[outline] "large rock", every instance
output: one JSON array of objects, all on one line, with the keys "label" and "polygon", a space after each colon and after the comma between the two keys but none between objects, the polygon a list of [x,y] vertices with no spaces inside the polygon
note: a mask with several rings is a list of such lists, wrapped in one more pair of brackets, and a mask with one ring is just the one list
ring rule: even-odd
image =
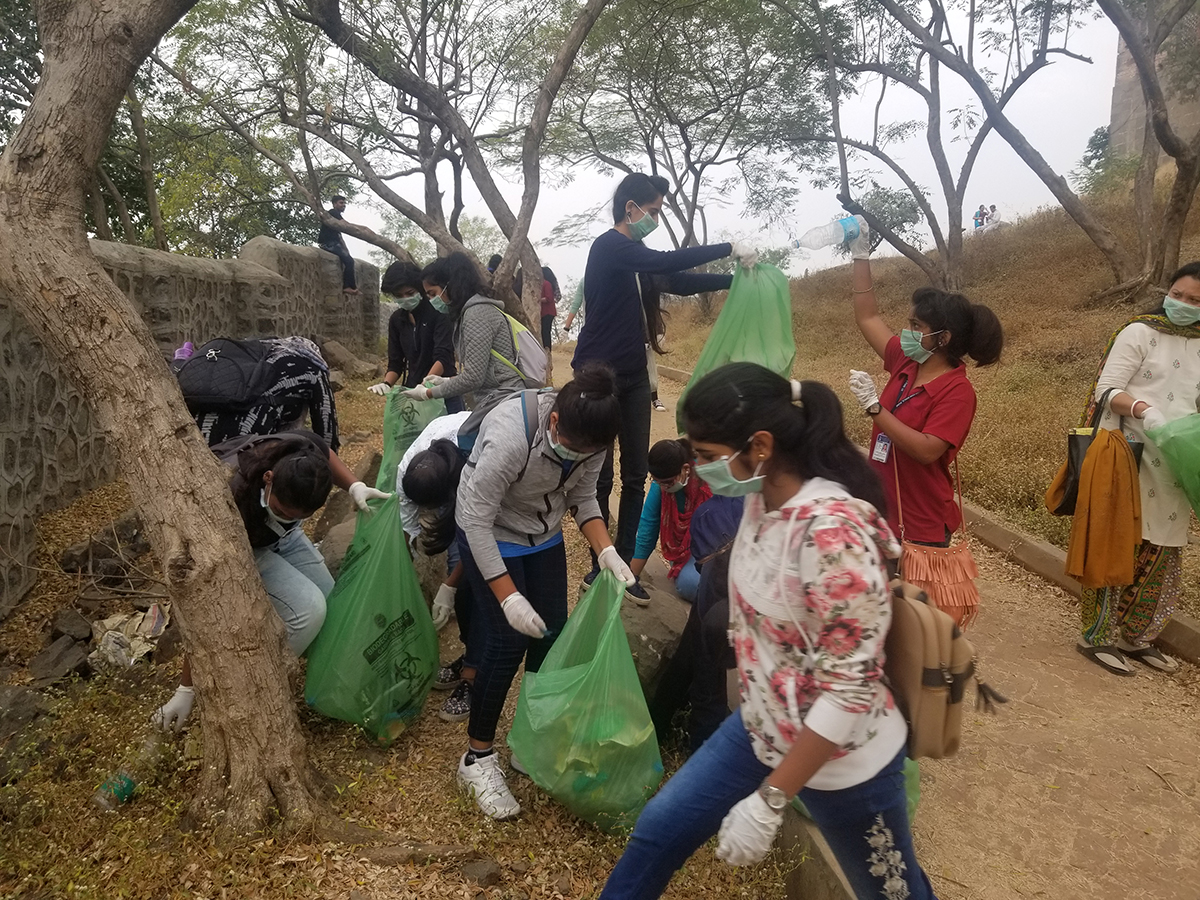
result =
[{"label": "large rock", "polygon": [[4,741],[46,710],[41,693],[29,687],[16,685],[0,685],[0,742]]},{"label": "large rock", "polygon": [[28,667],[33,687],[44,687],[57,682],[73,674],[84,676],[90,674],[90,666],[87,659],[87,649],[68,635],[63,635],[30,661]]},{"label": "large rock", "polygon": [[55,614],[52,624],[52,638],[57,639],[65,635],[76,641],[87,642],[92,636],[92,624],[77,611],[71,608],[62,608]]},{"label": "large rock", "polygon": [[667,576],[667,568],[659,556],[655,555],[648,561],[641,577],[641,583],[651,597],[650,606],[642,607],[626,601],[622,607],[622,618],[642,686],[647,697],[652,697],[663,672],[676,650],[690,611],[690,605],[677,595]]},{"label": "large rock", "polygon": [[351,518],[331,528],[320,544],[320,551],[327,567],[336,580],[343,559],[353,538],[356,524],[355,519]]},{"label": "large rock", "polygon": [[357,357],[343,344],[336,340],[327,340],[321,347],[321,352],[331,369],[339,369],[351,377],[364,377],[373,376],[376,368],[376,363],[367,362]]},{"label": "large rock", "polygon": [[70,546],[64,550],[60,557],[60,566],[65,571],[109,575],[125,574],[126,563],[132,562],[152,549],[144,533],[143,524],[137,512],[131,510],[113,522],[100,529],[87,540]]}]

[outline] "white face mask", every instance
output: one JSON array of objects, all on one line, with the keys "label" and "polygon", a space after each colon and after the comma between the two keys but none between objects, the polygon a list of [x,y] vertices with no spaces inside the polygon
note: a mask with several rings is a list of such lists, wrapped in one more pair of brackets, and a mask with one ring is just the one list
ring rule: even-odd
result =
[{"label": "white face mask", "polygon": [[290,519],[279,516],[269,505],[268,487],[264,486],[260,491],[260,502],[266,513],[266,524],[270,530],[281,537],[287,534],[290,529],[303,519]]}]

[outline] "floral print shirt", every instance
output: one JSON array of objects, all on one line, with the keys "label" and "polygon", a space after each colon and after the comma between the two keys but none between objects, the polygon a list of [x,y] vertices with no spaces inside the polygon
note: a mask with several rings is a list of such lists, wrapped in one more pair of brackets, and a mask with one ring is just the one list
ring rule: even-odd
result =
[{"label": "floral print shirt", "polygon": [[742,717],[758,760],[773,768],[783,760],[803,728],[809,728],[839,747],[806,786],[821,790],[840,790],[867,781],[893,759],[907,739],[907,726],[882,678],[883,650],[892,612],[884,559],[899,557],[899,544],[883,518],[870,504],[854,498],[840,485],[824,479],[810,479],[781,509],[767,513],[761,493],[747,496],[743,517],[732,553],[729,579],[731,632],[741,685]]}]

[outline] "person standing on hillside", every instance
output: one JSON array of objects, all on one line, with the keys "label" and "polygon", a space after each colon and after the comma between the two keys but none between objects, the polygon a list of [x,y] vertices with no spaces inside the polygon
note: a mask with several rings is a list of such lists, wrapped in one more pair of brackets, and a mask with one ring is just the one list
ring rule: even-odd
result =
[{"label": "person standing on hillside", "polygon": [[[343,270],[343,291],[348,294],[358,294],[355,271],[355,262],[348,249],[343,236],[339,230],[322,222],[318,233],[317,242],[318,247],[339,257]],[[337,219],[342,219],[347,204],[346,197],[338,195],[333,197],[328,214]]]},{"label": "person standing on hillside", "polygon": [[[860,235],[849,244],[853,261],[852,301],[856,323],[870,346],[882,359],[889,378],[881,397],[869,373],[852,370],[849,386],[865,413],[873,419],[869,455],[887,493],[888,522],[902,539],[932,547],[948,547],[962,520],[950,468],[967,437],[976,411],[976,395],[963,361],[968,355],[980,366],[998,362],[1005,342],[1001,323],[988,307],[970,302],[965,296],[928,287],[914,291],[908,326],[898,337],[881,318],[873,287],[868,229],[863,222]],[[959,624],[969,622],[977,607],[959,607]]]},{"label": "person standing on hillside", "polygon": [[1132,675],[1129,658],[1166,674],[1178,670],[1178,662],[1151,646],[1174,612],[1182,587],[1182,553],[1187,544],[1191,509],[1187,498],[1145,431],[1196,412],[1200,382],[1200,262],[1190,262],[1172,275],[1168,294],[1152,312],[1134,317],[1113,336],[1103,356],[1083,422],[1089,422],[1096,403],[1113,390],[1099,427],[1124,430],[1130,439],[1145,442],[1139,474],[1143,540],[1136,551],[1135,584],[1095,589],[1085,588],[1081,597],[1082,633],[1078,651],[1114,675]]},{"label": "person standing on hillside", "polygon": [[[639,283],[639,274],[662,275],[669,293],[691,294],[686,285],[676,285],[684,270],[734,254],[743,266],[752,267],[757,261],[757,253],[750,245],[726,243],[685,248],[666,252],[648,249],[642,241],[658,227],[664,199],[671,187],[665,178],[636,173],[626,176],[617,187],[611,206],[615,225],[592,243],[584,276],[587,316],[577,343],[572,365],[577,372],[588,362],[603,362],[616,372],[616,393],[621,409],[620,450],[622,475],[616,546],[623,560],[632,560],[647,478],[651,409],[651,391],[645,346],[648,342],[655,352],[661,351],[662,313],[658,291],[645,291]],[[606,523],[610,521],[609,500],[613,485],[614,461],[611,447],[599,476],[597,498]],[[589,585],[599,571],[596,562],[584,582]]]}]

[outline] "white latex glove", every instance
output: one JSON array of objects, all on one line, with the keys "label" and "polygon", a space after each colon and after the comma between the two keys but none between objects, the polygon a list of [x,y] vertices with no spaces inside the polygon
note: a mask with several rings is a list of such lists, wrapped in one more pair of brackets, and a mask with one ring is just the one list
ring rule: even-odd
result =
[{"label": "white latex glove", "polygon": [[755,791],[735,805],[723,820],[719,831],[718,858],[733,866],[756,864],[762,860],[770,850],[782,821],[783,813],[772,810],[757,792]]},{"label": "white latex glove", "polygon": [[868,224],[862,216],[856,214],[855,218],[859,225],[859,235],[847,243],[852,260],[867,260],[870,256],[870,233]]},{"label": "white latex glove", "polygon": [[448,380],[444,377],[439,375],[427,375],[423,383],[425,385],[430,387],[439,385]]},{"label": "white latex glove", "polygon": [[616,576],[628,586],[635,584],[637,580],[629,567],[621,557],[613,545],[609,545],[597,555],[597,560],[601,569],[606,569],[613,572]]},{"label": "white latex glove", "polygon": [[1143,412],[1142,421],[1144,429],[1149,430],[1155,429],[1164,426],[1167,422],[1163,413],[1154,407],[1148,406]]},{"label": "white latex glove", "polygon": [[195,697],[193,687],[180,685],[170,700],[152,714],[151,722],[154,727],[164,732],[171,731],[179,733],[182,729],[192,709]]},{"label": "white latex glove", "polygon": [[850,388],[856,399],[864,411],[879,402],[876,386],[872,378],[868,373],[857,370],[851,370],[849,382]]},{"label": "white latex glove", "polygon": [[453,611],[456,592],[456,588],[443,583],[439,588],[435,596],[432,607],[432,619],[436,629],[440,630],[447,624]]},{"label": "white latex glove", "polygon": [[758,263],[758,251],[752,246],[745,242],[740,241],[732,242],[731,249],[731,255],[737,257],[739,264],[746,269],[751,269]]},{"label": "white latex glove", "polygon": [[392,386],[387,384],[385,381],[366,388],[368,391],[381,396],[386,395],[391,390]]},{"label": "white latex glove", "polygon": [[418,401],[424,401],[429,399],[428,390],[425,385],[419,385],[415,387],[402,390],[402,392],[405,397],[411,400]]},{"label": "white latex glove", "polygon": [[364,511],[368,510],[368,500],[377,499],[387,499],[392,495],[377,490],[368,486],[364,482],[358,481],[351,484],[347,491],[358,509]]},{"label": "white latex glove", "polygon": [[513,592],[501,603],[502,609],[510,625],[516,630],[521,633],[534,638],[541,638],[545,635],[547,630],[544,621],[535,611],[524,596],[518,592]]}]

